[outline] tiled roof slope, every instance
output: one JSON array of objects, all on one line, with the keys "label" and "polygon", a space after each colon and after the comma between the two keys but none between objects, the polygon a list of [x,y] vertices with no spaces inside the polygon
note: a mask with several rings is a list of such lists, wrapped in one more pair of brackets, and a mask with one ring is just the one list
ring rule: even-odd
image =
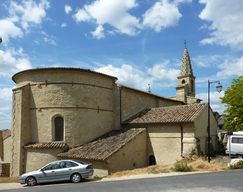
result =
[{"label": "tiled roof slope", "polygon": [[133,128],[129,129],[125,129],[115,130],[108,133],[100,137],[93,141],[78,147],[74,148],[71,149],[66,152],[58,154],[57,156],[59,157],[72,158],[93,159],[94,160],[106,160],[120,149],[139,135],[144,131],[147,130],[144,128]]},{"label": "tiled roof slope", "polygon": [[173,106],[156,108],[146,109],[140,112],[134,116],[122,123],[125,124],[147,124],[176,123],[190,123],[194,122],[201,112],[206,108],[207,104],[208,103],[202,103],[198,104],[199,103],[195,104],[187,105]]},{"label": "tiled roof slope", "polygon": [[25,149],[31,149],[29,148],[38,149],[47,149],[60,148],[64,148],[68,145],[64,142],[44,142],[40,143],[31,143],[24,146]]},{"label": "tiled roof slope", "polygon": [[3,139],[5,139],[9,137],[10,135],[11,137],[11,130],[8,129],[4,129],[2,130],[3,134]]}]

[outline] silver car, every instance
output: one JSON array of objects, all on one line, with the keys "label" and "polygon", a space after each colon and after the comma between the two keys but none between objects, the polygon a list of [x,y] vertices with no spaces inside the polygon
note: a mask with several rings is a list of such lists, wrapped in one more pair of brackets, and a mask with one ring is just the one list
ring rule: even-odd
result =
[{"label": "silver car", "polygon": [[65,181],[70,180],[74,183],[79,183],[82,179],[87,178],[93,175],[93,168],[92,164],[90,164],[76,160],[62,160],[58,161],[52,162],[48,164],[40,169],[36,171],[26,173],[22,175],[21,174],[20,180],[19,180],[21,184],[25,184],[25,183],[29,186],[33,186],[37,184],[38,183],[44,183],[48,182]]}]

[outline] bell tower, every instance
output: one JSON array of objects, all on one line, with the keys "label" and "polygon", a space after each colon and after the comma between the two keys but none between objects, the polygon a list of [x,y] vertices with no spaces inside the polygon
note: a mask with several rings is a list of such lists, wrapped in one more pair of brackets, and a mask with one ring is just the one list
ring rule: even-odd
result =
[{"label": "bell tower", "polygon": [[185,48],[182,60],[181,67],[180,76],[176,78],[178,78],[178,85],[176,88],[176,99],[179,100],[184,101],[186,104],[187,102],[187,97],[195,97],[195,76],[193,76],[193,71],[192,69],[190,57],[186,46],[186,39],[185,41]]}]

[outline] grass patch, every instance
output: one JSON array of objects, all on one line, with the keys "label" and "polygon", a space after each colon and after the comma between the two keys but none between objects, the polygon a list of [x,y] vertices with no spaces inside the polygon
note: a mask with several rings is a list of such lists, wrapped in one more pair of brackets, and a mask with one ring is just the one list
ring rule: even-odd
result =
[{"label": "grass patch", "polygon": [[[179,169],[186,170],[188,171],[188,167],[192,167],[190,171],[221,171],[234,170],[228,168],[227,164],[222,164],[221,161],[224,158],[221,158],[210,163],[208,163],[206,159],[202,157],[194,156],[190,156],[192,157],[187,157],[182,159],[182,160],[177,162]],[[106,177],[108,178],[123,177],[134,175],[150,174],[154,174],[169,173],[174,171],[175,165],[171,164],[173,165],[156,165],[150,166],[143,168],[139,168],[137,169],[124,171],[113,173],[110,175]],[[19,183],[19,177],[0,177],[0,183]],[[101,179],[105,177],[100,177],[96,175],[89,179]],[[182,166],[180,164],[183,162]],[[182,168],[179,167],[181,166]]]},{"label": "grass patch", "polygon": [[19,178],[21,177],[0,177],[0,183],[19,183]]},{"label": "grass patch", "polygon": [[169,170],[163,167],[159,166],[150,166],[148,170],[148,174],[155,174],[164,173],[168,173],[169,171]]}]

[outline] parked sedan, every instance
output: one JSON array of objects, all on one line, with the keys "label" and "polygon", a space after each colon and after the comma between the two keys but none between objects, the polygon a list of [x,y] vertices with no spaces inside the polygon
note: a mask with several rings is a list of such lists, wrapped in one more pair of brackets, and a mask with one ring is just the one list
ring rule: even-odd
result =
[{"label": "parked sedan", "polygon": [[90,164],[76,160],[62,160],[58,161],[52,162],[48,164],[40,169],[36,171],[30,172],[23,174],[20,178],[20,182],[21,184],[25,184],[25,183],[29,186],[33,186],[39,183],[53,182],[60,181],[66,181],[70,180],[74,183],[79,183],[82,179],[87,178],[93,175],[93,168],[92,164]]}]

